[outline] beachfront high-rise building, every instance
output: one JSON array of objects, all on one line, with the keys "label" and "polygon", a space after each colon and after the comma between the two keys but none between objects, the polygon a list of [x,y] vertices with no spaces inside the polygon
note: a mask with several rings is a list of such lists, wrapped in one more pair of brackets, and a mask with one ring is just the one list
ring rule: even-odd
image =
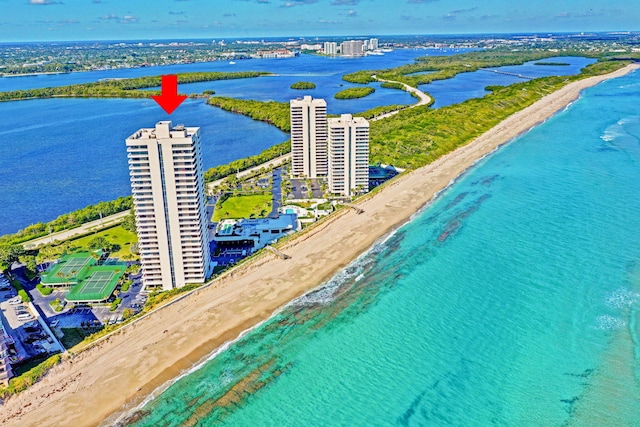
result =
[{"label": "beachfront high-rise building", "polygon": [[368,43],[369,47],[370,50],[374,50],[378,49],[379,45],[379,40],[376,38],[371,38]]},{"label": "beachfront high-rise building", "polygon": [[210,273],[210,254],[208,237],[206,203],[199,127],[172,126],[171,121],[159,121],[154,128],[142,128],[126,139],[131,183],[136,219],[143,284],[147,287],[167,290],[184,286],[191,283],[203,283]]},{"label": "beachfront high-rise building", "polygon": [[349,41],[345,41],[341,43],[341,54],[344,56],[361,56],[364,54],[363,47],[364,44],[362,40],[353,40]]},{"label": "beachfront high-rise building", "polygon": [[337,55],[337,43],[335,42],[325,42],[324,45],[324,54],[327,55]]},{"label": "beachfront high-rise building", "polygon": [[339,118],[328,118],[328,150],[329,160],[328,181],[330,193],[348,196],[368,191],[369,165],[369,123],[366,119],[359,117],[353,117],[349,114],[344,114]]},{"label": "beachfront high-rise building", "polygon": [[290,101],[291,139],[292,166],[291,175],[295,177],[315,178],[327,175],[327,107],[325,99],[313,99],[310,95],[303,98]]}]

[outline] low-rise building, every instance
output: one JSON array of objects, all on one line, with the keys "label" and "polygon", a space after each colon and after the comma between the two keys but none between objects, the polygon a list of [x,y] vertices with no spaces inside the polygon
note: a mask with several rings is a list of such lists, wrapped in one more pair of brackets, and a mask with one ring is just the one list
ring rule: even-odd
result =
[{"label": "low-rise building", "polygon": [[302,44],[300,47],[301,50],[305,50],[316,51],[321,50],[323,46],[320,44]]},{"label": "low-rise building", "polygon": [[252,245],[252,251],[256,251],[286,235],[294,232],[300,230],[301,227],[296,214],[282,214],[276,218],[242,219],[226,219],[222,220],[217,224],[213,239],[217,246],[223,247],[225,246]]},{"label": "low-rise building", "polygon": [[0,384],[7,386],[11,377],[13,377],[13,374],[10,361],[10,356],[9,349],[13,344],[13,340],[10,335],[6,333],[2,322],[0,319]]}]

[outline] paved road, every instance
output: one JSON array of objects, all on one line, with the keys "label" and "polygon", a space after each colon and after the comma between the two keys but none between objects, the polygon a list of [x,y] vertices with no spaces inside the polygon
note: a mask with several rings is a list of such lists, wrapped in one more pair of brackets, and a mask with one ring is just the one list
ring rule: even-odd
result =
[{"label": "paved road", "polygon": [[272,210],[267,217],[276,218],[279,216],[279,209],[281,205],[282,195],[281,187],[283,170],[279,167],[274,169],[272,173],[272,190],[271,188],[272,196]]},{"label": "paved road", "polygon": [[[375,74],[371,76],[378,81],[383,82],[397,83],[402,84],[404,88],[407,92],[415,94],[419,98],[419,102],[406,108],[414,108],[419,106],[426,105],[430,103],[432,99],[429,95],[418,89],[401,82],[394,81],[382,79],[377,77]],[[391,116],[396,114],[402,110],[398,110],[383,114],[374,118],[370,119],[370,121],[375,121],[383,119]]]},{"label": "paved road", "polygon": [[130,212],[130,209],[95,221],[83,224],[79,227],[54,233],[50,235],[28,241],[23,243],[23,247],[26,249],[32,249],[42,245],[48,244],[57,241],[64,241],[77,236],[87,234],[91,232],[98,231],[111,226],[121,223]]},{"label": "paved road", "polygon": [[[79,227],[59,232],[53,234],[28,241],[23,243],[24,249],[31,249],[57,241],[63,241],[74,237],[103,229],[117,224],[123,221],[130,211],[129,210],[105,217],[102,219],[83,224]],[[279,166],[290,160],[292,154],[288,153],[279,157],[241,172],[237,173],[238,179],[247,176],[261,169],[275,166]],[[225,178],[207,184],[207,188],[211,189],[222,182]]]},{"label": "paved road", "polygon": [[[291,153],[288,153],[281,156],[246,170],[240,172],[235,175],[239,178],[242,178],[252,174],[258,171],[262,168],[268,168],[282,165],[291,159]],[[212,191],[214,187],[219,185],[228,177],[225,177],[207,184],[207,188]]]}]

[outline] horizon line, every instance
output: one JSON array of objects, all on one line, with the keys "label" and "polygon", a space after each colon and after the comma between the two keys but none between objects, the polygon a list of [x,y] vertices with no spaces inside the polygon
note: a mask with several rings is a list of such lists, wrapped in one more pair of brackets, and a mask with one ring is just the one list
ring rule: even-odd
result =
[{"label": "horizon line", "polygon": [[353,35],[292,35],[270,36],[217,36],[205,37],[201,36],[195,37],[155,38],[133,38],[111,39],[107,38],[64,40],[36,40],[14,41],[1,41],[0,45],[22,44],[35,43],[56,43],[101,42],[166,41],[226,40],[224,39],[245,40],[306,39],[321,38],[351,38],[355,39],[364,38],[403,37],[473,37],[493,35],[582,35],[586,36],[592,34],[630,35],[640,33],[640,30],[612,30],[594,31],[586,30],[584,31],[533,31],[511,32],[455,33],[424,33],[363,35],[365,34]]}]

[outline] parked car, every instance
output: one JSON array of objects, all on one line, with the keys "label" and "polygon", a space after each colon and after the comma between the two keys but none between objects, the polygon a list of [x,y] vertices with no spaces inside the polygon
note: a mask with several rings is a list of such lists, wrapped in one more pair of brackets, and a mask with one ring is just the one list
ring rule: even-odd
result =
[{"label": "parked car", "polygon": [[22,299],[20,298],[15,298],[9,301],[10,306],[11,305],[15,305],[22,304]]},{"label": "parked car", "polygon": [[24,321],[28,320],[32,320],[35,318],[29,313],[25,312],[17,315],[18,320]]},{"label": "parked car", "polygon": [[40,330],[40,329],[39,325],[25,324],[24,326],[24,330],[27,332],[39,332]]},{"label": "parked car", "polygon": [[15,311],[26,310],[27,308],[26,306],[22,305],[15,305],[14,308]]},{"label": "parked car", "polygon": [[46,334],[29,334],[24,340],[24,342],[28,343],[32,343],[36,341],[38,341],[44,338],[46,338]]}]

